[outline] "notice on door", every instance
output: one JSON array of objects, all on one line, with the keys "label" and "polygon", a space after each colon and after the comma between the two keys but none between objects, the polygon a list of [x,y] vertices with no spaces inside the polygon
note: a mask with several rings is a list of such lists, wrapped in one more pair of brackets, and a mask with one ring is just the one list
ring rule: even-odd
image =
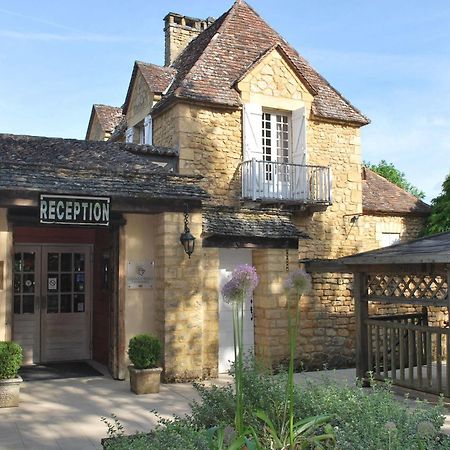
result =
[{"label": "notice on door", "polygon": [[104,197],[78,196],[63,195],[41,194],[39,204],[40,224],[47,224],[87,225],[92,226],[109,226],[110,220],[110,197]]},{"label": "notice on door", "polygon": [[139,262],[135,261],[128,261],[127,274],[127,281],[128,289],[141,289],[152,288],[153,284],[154,274],[154,261],[143,261]]}]

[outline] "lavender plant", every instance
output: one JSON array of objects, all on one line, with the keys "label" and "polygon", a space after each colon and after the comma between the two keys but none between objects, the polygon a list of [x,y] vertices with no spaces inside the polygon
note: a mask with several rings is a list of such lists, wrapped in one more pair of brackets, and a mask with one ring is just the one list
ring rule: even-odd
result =
[{"label": "lavender plant", "polygon": [[243,361],[243,322],[245,301],[251,297],[259,281],[255,268],[247,264],[237,266],[233,272],[230,280],[222,287],[222,294],[224,298],[232,307],[233,327],[235,366],[235,385],[236,397],[235,424],[237,435],[241,437],[244,433],[244,425],[243,418],[244,414],[243,395],[243,372],[244,368]]}]

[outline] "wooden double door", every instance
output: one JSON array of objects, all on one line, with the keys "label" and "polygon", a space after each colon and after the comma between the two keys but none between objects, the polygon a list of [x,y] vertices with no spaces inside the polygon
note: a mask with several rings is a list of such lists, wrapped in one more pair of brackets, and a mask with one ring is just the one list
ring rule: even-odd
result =
[{"label": "wooden double door", "polygon": [[92,268],[91,264],[92,246],[88,245],[17,245],[14,251],[13,339],[22,345],[24,352],[24,364],[44,362],[91,359]]}]

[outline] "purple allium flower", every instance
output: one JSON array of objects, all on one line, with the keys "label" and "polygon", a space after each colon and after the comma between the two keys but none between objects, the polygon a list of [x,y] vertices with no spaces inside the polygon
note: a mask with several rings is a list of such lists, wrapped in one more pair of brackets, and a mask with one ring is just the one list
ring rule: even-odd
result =
[{"label": "purple allium flower", "polygon": [[224,298],[228,303],[239,302],[243,302],[245,298],[250,296],[257,285],[259,280],[257,275],[256,270],[253,266],[246,264],[235,267],[230,280],[222,287],[222,294]]},{"label": "purple allium flower", "polygon": [[312,287],[311,276],[304,271],[305,270],[297,269],[289,273],[283,284],[286,292],[290,291],[294,291],[299,295],[306,293],[310,291]]}]

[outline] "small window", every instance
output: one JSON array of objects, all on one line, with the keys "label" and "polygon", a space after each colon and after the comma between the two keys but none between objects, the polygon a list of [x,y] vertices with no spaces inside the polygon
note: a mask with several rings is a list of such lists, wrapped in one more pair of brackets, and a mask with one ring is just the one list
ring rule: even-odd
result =
[{"label": "small window", "polygon": [[383,232],[381,235],[381,247],[386,247],[400,242],[400,233],[395,233]]}]

